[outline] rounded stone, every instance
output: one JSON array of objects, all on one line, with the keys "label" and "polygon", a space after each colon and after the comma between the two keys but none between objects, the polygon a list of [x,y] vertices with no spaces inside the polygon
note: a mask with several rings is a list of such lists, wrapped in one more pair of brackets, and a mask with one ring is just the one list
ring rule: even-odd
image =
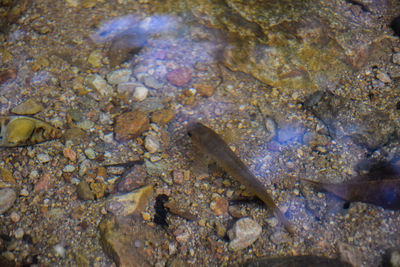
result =
[{"label": "rounded stone", "polygon": [[134,100],[138,101],[142,101],[146,99],[148,94],[148,88],[142,86],[138,86],[137,88],[136,86],[133,96]]},{"label": "rounded stone", "polygon": [[236,222],[234,226],[228,232],[228,236],[231,241],[230,241],[229,245],[229,249],[235,251],[240,250],[249,246],[257,240],[260,235],[262,231],[262,227],[258,223],[253,220],[249,218],[242,218]]},{"label": "rounded stone", "polygon": [[17,196],[15,191],[13,189],[9,188],[2,188],[4,189],[0,189],[0,214],[2,214],[4,213],[11,208],[15,201]]}]

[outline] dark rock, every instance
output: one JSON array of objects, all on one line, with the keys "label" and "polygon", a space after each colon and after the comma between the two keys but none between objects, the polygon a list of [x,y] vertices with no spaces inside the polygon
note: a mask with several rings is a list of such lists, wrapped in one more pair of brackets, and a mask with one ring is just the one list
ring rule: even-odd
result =
[{"label": "dark rock", "polygon": [[88,183],[85,181],[83,180],[78,184],[77,189],[77,193],[79,198],[83,200],[93,200],[95,199],[95,195],[94,194],[91,190]]},{"label": "dark rock", "polygon": [[133,167],[128,169],[122,176],[120,182],[119,182],[117,187],[119,192],[127,192],[132,191],[132,190],[142,186],[145,185],[147,176],[146,170],[143,165],[134,165]]},{"label": "dark rock", "polygon": [[353,100],[334,95],[330,93],[324,93],[322,97],[319,93],[314,93],[305,102],[309,108],[313,111],[314,115],[324,123],[332,137],[338,139],[349,137],[357,144],[372,150],[376,149],[386,144],[390,141],[396,130],[394,123],[390,119],[389,115],[382,111],[373,109],[360,101]]}]

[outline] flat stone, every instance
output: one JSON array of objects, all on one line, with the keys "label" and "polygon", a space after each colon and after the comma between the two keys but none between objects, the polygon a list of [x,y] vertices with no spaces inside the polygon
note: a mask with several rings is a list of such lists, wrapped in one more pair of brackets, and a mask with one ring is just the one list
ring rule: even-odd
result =
[{"label": "flat stone", "polygon": [[136,111],[127,112],[120,115],[116,119],[114,130],[114,136],[117,141],[125,141],[139,137],[143,133],[149,129],[149,119],[146,113],[139,110],[134,110]]},{"label": "flat stone", "polygon": [[4,214],[5,212],[11,208],[15,201],[17,196],[15,191],[13,189],[9,188],[2,188],[4,189],[0,189],[0,214]]},{"label": "flat stone", "polygon": [[41,104],[37,102],[33,99],[28,99],[28,100],[20,104],[12,109],[12,112],[16,114],[23,115],[31,115],[35,114],[44,110],[44,108]]},{"label": "flat stone", "polygon": [[153,190],[153,185],[149,185],[138,189],[132,192],[121,195],[114,196],[108,200],[107,199],[106,205],[106,209],[110,212],[117,216],[126,216],[134,214],[138,214],[144,210],[150,197],[151,197]]},{"label": "flat stone", "polygon": [[242,218],[236,222],[232,228],[228,230],[228,236],[230,240],[229,246],[229,250],[230,249],[234,251],[240,250],[249,246],[257,240],[260,235],[262,231],[262,227],[258,223],[253,220],[249,218]]},{"label": "flat stone", "polygon": [[143,84],[150,88],[157,89],[161,89],[163,86],[163,84],[157,80],[157,79],[152,76],[145,76],[142,78]]},{"label": "flat stone", "polygon": [[51,161],[51,157],[47,154],[45,153],[40,153],[36,155],[37,158],[40,163],[45,163]]},{"label": "flat stone", "polygon": [[158,110],[153,112],[151,116],[151,121],[161,126],[166,124],[171,121],[175,117],[175,113],[174,110],[170,109],[161,109],[163,110]]}]

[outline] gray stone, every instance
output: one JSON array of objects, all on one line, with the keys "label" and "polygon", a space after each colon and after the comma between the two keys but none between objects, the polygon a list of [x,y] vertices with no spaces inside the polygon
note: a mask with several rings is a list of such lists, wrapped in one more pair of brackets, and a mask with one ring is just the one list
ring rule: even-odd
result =
[{"label": "gray stone", "polygon": [[145,143],[144,144],[146,149],[151,153],[155,153],[159,151],[160,151],[161,145],[160,146],[160,141],[159,137],[149,134],[151,135],[147,135],[145,139]]},{"label": "gray stone", "polygon": [[258,223],[253,220],[249,218],[242,218],[236,222],[234,226],[228,232],[228,236],[231,241],[230,241],[229,245],[229,249],[235,251],[240,250],[249,246],[257,240],[260,235],[262,231],[262,227]]},{"label": "gray stone", "polygon": [[144,84],[148,87],[155,89],[161,89],[163,86],[163,84],[157,80],[157,79],[152,76],[144,76],[142,79]]},{"label": "gray stone", "polygon": [[2,188],[4,189],[0,189],[0,214],[2,214],[4,213],[11,208],[15,201],[17,196],[15,191],[13,189],[9,188]]},{"label": "gray stone", "polygon": [[120,69],[112,72],[107,75],[107,81],[112,85],[116,85],[122,83],[128,82],[132,73],[133,72],[129,69]]}]

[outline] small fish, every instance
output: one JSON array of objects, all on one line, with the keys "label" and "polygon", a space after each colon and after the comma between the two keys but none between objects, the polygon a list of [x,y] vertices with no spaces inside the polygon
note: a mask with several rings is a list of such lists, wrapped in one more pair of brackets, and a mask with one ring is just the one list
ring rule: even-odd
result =
[{"label": "small fish", "polygon": [[229,174],[246,187],[266,204],[270,208],[271,208],[288,232],[292,235],[294,234],[294,229],[284,215],[279,209],[272,198],[268,193],[261,182],[254,176],[248,168],[236,155],[216,132],[200,123],[195,123],[189,127],[188,135],[190,136],[194,144],[204,153],[210,156]]},{"label": "small fish", "polygon": [[322,183],[306,179],[302,179],[308,182],[315,186],[317,190],[329,192],[346,201],[351,202],[355,202],[359,201],[380,206],[387,209],[396,210],[400,209],[400,179],[392,179],[361,181],[357,179],[357,181],[351,181],[340,184],[326,183]]},{"label": "small fish", "polygon": [[49,124],[43,121],[38,119],[25,116],[0,116],[0,147],[11,147],[31,145],[54,139],[61,137],[61,131],[57,129]]}]

